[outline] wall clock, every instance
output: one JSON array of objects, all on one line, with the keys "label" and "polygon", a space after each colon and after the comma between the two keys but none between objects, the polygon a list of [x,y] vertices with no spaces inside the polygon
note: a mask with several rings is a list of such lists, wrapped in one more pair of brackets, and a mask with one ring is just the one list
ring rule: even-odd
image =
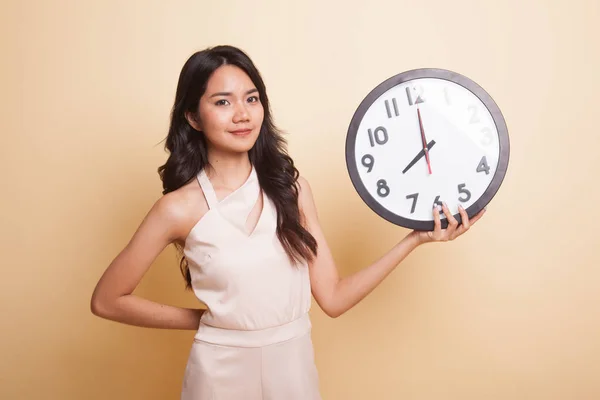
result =
[{"label": "wall clock", "polygon": [[[470,219],[488,204],[500,188],[508,167],[510,149],[507,126],[499,108],[490,95],[480,86],[469,78],[451,71],[441,69],[421,68],[400,73],[382,82],[365,97],[358,107],[350,123],[346,139],[346,164],[352,182],[360,197],[375,213],[394,224],[415,230],[434,230],[433,207],[445,202],[460,224],[459,204],[464,206]],[[442,227],[447,228],[447,220],[442,212]]]}]

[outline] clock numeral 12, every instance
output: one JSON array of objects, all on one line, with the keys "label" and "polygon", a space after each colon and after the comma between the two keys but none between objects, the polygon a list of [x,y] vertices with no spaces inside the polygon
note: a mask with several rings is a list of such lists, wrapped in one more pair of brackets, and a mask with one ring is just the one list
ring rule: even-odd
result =
[{"label": "clock numeral 12", "polygon": [[423,91],[422,87],[418,86],[419,88],[416,101],[413,102],[411,91],[409,87],[406,87],[406,92],[408,100],[409,105],[411,106],[415,104],[423,103],[424,101],[422,97],[422,93]]},{"label": "clock numeral 12", "polygon": [[384,127],[380,126],[381,127],[376,128],[374,134],[371,129],[368,129],[368,134],[371,147],[375,147],[375,143],[382,145],[386,143],[387,143],[388,139],[389,139],[387,131]]}]

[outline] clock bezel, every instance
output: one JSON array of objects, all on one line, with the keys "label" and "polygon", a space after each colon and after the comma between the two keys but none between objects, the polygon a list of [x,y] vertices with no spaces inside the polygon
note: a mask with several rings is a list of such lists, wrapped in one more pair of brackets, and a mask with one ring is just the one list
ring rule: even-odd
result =
[{"label": "clock bezel", "polygon": [[[491,96],[479,85],[471,79],[463,75],[449,70],[437,68],[419,68],[397,74],[387,79],[375,87],[362,101],[353,115],[348,130],[346,140],[346,165],[352,183],[362,200],[377,214],[386,220],[396,225],[415,230],[430,231],[434,229],[434,221],[423,221],[406,218],[393,213],[379,203],[369,192],[360,178],[356,162],[355,151],[356,138],[361,121],[368,110],[379,97],[393,87],[415,79],[424,78],[435,78],[450,81],[467,89],[481,101],[491,114],[498,133],[499,143],[499,154],[498,165],[490,183],[479,199],[466,209],[468,215],[470,219],[485,207],[497,193],[506,175],[510,156],[510,144],[506,122],[498,106]],[[442,228],[446,228],[448,223],[445,217],[442,221]],[[462,219],[459,213],[454,216],[460,224]]]}]

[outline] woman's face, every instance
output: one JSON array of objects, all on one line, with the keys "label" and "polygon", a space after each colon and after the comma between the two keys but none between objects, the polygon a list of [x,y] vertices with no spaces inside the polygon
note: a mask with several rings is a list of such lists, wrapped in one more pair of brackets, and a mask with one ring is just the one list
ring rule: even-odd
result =
[{"label": "woman's face", "polygon": [[206,90],[199,102],[198,119],[188,115],[188,120],[196,130],[203,131],[210,146],[221,151],[236,152],[248,152],[257,140],[262,124],[264,116],[264,110],[259,98],[259,93],[253,82],[243,70],[235,66],[225,65],[218,68],[209,79]]}]

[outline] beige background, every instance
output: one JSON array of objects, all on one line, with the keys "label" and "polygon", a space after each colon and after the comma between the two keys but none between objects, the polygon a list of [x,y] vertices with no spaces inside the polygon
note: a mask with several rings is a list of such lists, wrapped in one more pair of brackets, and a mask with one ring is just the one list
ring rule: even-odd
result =
[{"label": "beige background", "polygon": [[[485,219],[457,242],[420,247],[370,296],[342,317],[331,320],[313,305],[314,340],[324,399],[461,399],[600,399],[600,311],[598,232],[598,97],[600,93],[600,6],[597,0],[413,1],[168,1],[14,1],[3,1],[0,19],[2,52],[1,157],[3,173],[1,204],[0,355],[0,399],[177,399],[193,332],[152,330],[121,325],[94,317],[89,311],[89,297],[101,273],[127,241],[161,192],[156,168],[167,158],[162,148],[179,71],[193,51],[223,42],[239,46],[249,53],[265,77],[277,123],[289,133],[290,150],[304,176],[311,182],[324,229],[342,274],[348,274],[374,261],[408,232],[377,217],[358,199],[345,170],[344,145],[347,126],[358,104],[373,87],[393,74],[417,67],[442,67],[465,74],[480,84],[496,99],[508,123],[512,151],[508,174]],[[136,292],[151,299],[183,306],[196,305],[190,293],[184,291],[173,248],[161,255]]]}]

